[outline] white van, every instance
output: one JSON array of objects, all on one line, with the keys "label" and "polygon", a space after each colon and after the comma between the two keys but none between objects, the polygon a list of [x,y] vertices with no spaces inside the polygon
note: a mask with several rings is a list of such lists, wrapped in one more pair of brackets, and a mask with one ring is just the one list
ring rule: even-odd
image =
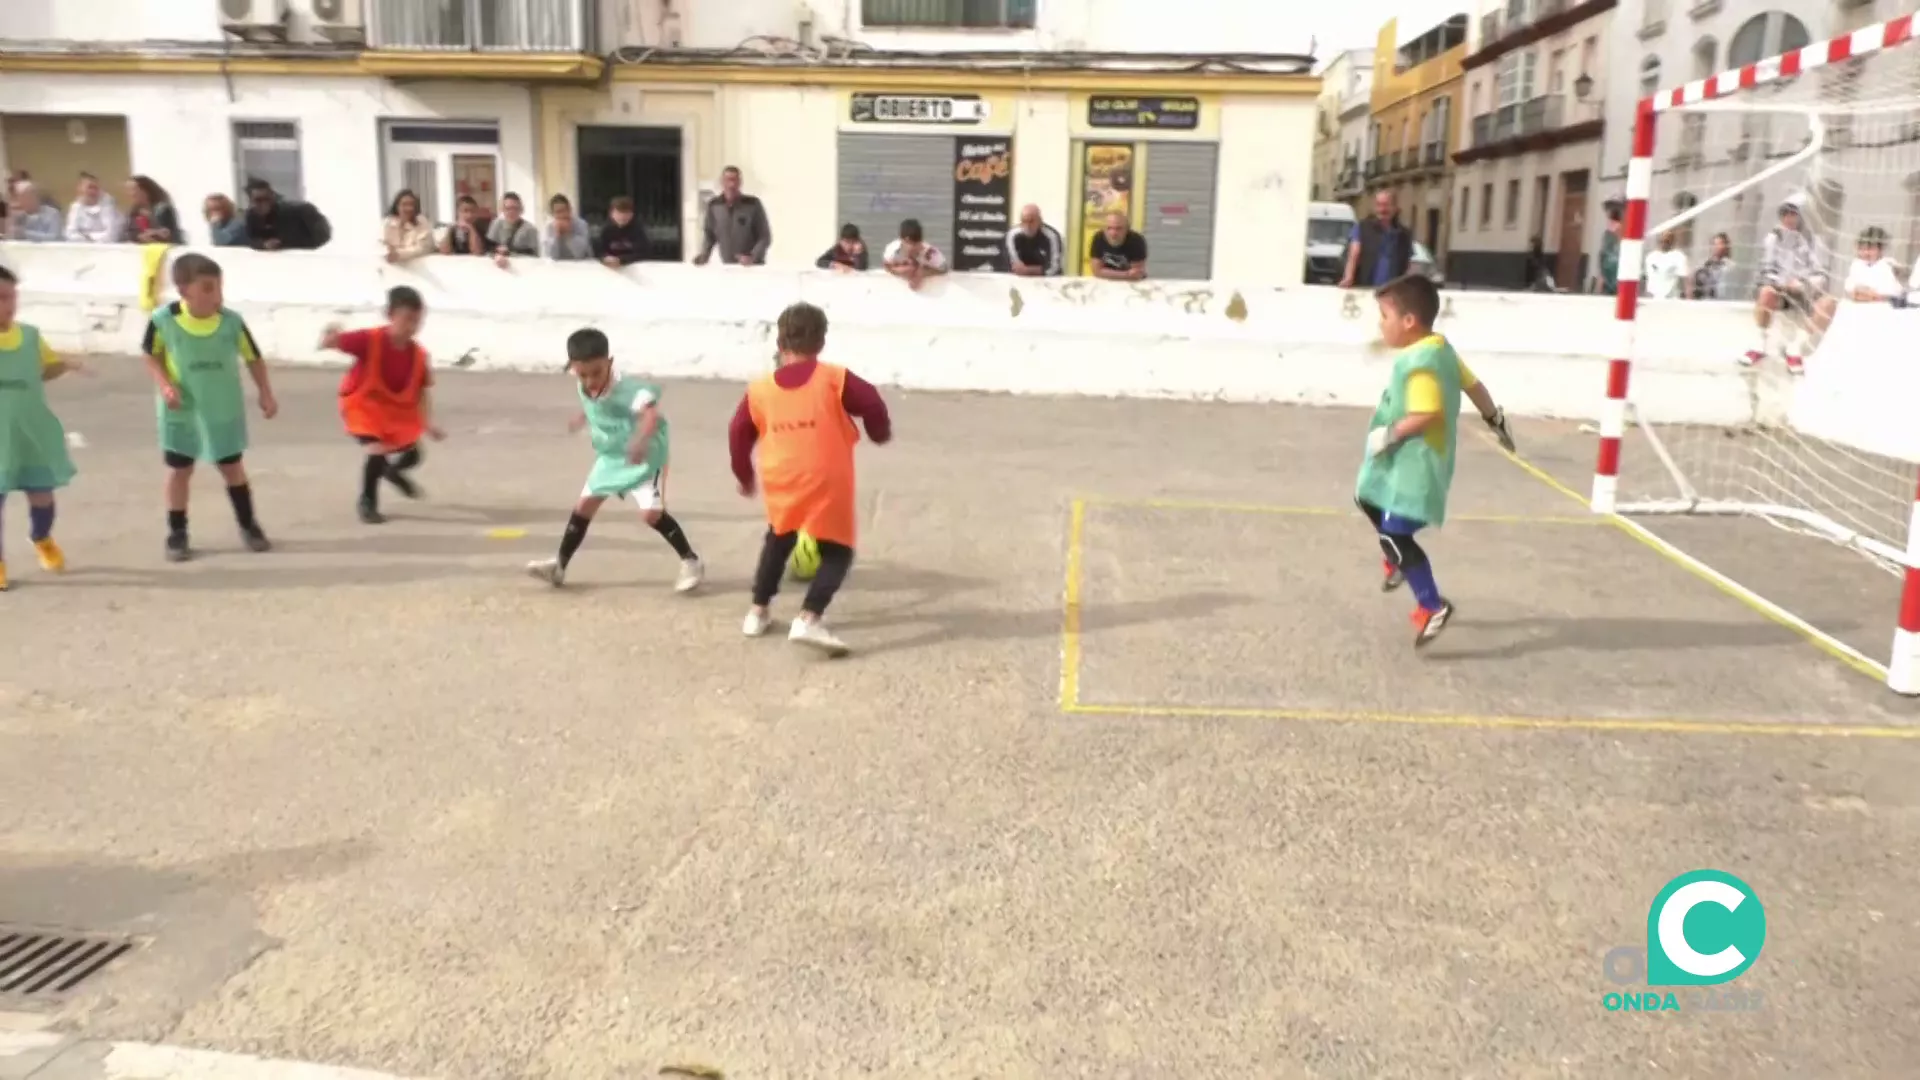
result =
[{"label": "white van", "polygon": [[1308,284],[1338,284],[1344,276],[1351,233],[1358,219],[1351,205],[1342,203],[1310,202],[1306,243],[1306,264],[1304,281]]}]

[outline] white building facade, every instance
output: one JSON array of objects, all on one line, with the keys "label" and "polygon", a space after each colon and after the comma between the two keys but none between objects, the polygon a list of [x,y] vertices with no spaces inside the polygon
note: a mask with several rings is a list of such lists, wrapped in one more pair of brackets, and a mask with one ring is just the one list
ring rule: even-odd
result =
[{"label": "white building facade", "polygon": [[1086,225],[1119,207],[1150,240],[1156,277],[1298,275],[1311,183],[1314,82],[1298,22],[1226,0],[1194,0],[1174,22],[1148,0],[278,0],[87,0],[10,0],[0,6],[0,167],[29,173],[53,201],[68,202],[82,170],[116,191],[127,176],[146,175],[169,192],[193,243],[209,236],[199,211],[208,194],[233,195],[252,176],[316,205],[334,222],[334,243],[378,248],[380,221],[399,190],[416,191],[433,220],[449,223],[462,196],[491,212],[510,191],[541,221],[553,196],[565,193],[594,221],[616,195],[631,197],[659,258],[687,258],[698,249],[702,211],[724,165],[738,165],[774,223],[773,264],[809,266],[847,221],[890,232],[912,215],[945,247],[978,246],[985,224],[964,222],[955,180],[959,141],[999,172],[994,220],[1030,201],[1075,242],[1092,236]]},{"label": "white building facade", "polygon": [[[1749,295],[1764,234],[1776,224],[1778,205],[1790,194],[1807,198],[1807,221],[1828,247],[1837,273],[1852,256],[1853,238],[1868,227],[1884,229],[1892,239],[1889,255],[1909,265],[1920,250],[1920,128],[1920,110],[1852,109],[1863,101],[1913,104],[1920,81],[1920,46],[1906,46],[1819,71],[1777,89],[1738,94],[1723,111],[1666,113],[1657,119],[1649,229],[1700,204],[1708,208],[1674,232],[1677,244],[1697,266],[1720,233],[1729,241],[1735,266],[1726,294]],[[1611,45],[1616,76],[1608,86],[1601,189],[1609,196],[1620,197],[1633,141],[1632,121],[1638,100],[1914,11],[1910,0],[1627,0],[1615,16]],[[1812,112],[1818,112],[1827,128],[1820,155],[1758,184],[1752,178],[1807,146]],[[1589,226],[1589,244],[1596,244],[1606,219],[1598,214]],[[1774,111],[1741,110],[1741,105],[1761,105]],[[1715,206],[1716,196],[1738,192]]]},{"label": "white building facade", "polygon": [[1616,0],[1481,0],[1471,22],[1465,97],[1468,128],[1464,146],[1454,156],[1454,242],[1448,265],[1448,281],[1467,287],[1529,288],[1545,271],[1559,287],[1579,291],[1591,276],[1587,222],[1597,213],[1602,134],[1619,114],[1602,114],[1608,66],[1606,47]]},{"label": "white building facade", "polygon": [[1321,70],[1322,87],[1316,126],[1315,165],[1315,200],[1354,203],[1364,192],[1364,166],[1369,128],[1374,49],[1351,49],[1338,54]]}]

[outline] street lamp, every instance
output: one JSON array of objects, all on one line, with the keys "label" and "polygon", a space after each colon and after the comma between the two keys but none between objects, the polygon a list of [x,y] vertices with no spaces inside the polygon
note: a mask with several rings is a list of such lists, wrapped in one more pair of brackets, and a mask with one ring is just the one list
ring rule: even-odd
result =
[{"label": "street lamp", "polygon": [[1580,99],[1586,99],[1593,89],[1594,81],[1589,74],[1583,72],[1574,82],[1575,95]]}]

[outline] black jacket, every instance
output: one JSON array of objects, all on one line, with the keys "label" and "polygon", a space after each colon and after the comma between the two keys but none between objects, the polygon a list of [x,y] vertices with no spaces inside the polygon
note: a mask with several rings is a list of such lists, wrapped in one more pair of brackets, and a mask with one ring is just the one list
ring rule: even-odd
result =
[{"label": "black jacket", "polygon": [[1383,228],[1377,218],[1369,217],[1357,225],[1361,250],[1355,272],[1355,285],[1363,287],[1383,285],[1386,280],[1375,280],[1375,269],[1385,248],[1390,262],[1388,280],[1393,280],[1407,273],[1411,260],[1413,243],[1411,232],[1396,221],[1388,228]]},{"label": "black jacket", "polygon": [[272,208],[265,213],[250,206],[246,215],[247,233],[250,246],[257,250],[265,250],[269,240],[278,240],[280,250],[315,250],[325,246],[331,239],[330,223],[316,207],[304,201],[277,198]]},{"label": "black jacket", "polygon": [[601,228],[592,245],[595,259],[617,258],[622,266],[633,265],[648,256],[649,243],[641,223],[637,217],[622,227],[609,218]]}]

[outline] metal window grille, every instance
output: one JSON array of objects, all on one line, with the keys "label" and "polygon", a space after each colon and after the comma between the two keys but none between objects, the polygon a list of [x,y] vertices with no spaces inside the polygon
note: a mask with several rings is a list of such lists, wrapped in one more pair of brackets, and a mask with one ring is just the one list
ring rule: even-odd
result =
[{"label": "metal window grille", "polygon": [[234,121],[232,127],[236,194],[243,193],[248,182],[255,179],[266,181],[281,195],[295,199],[305,199],[299,127],[295,122],[264,121]]},{"label": "metal window grille", "polygon": [[1037,0],[862,0],[862,22],[868,28],[895,27],[944,27],[994,29],[1029,29],[1035,26]]},{"label": "metal window grille", "polygon": [[573,53],[592,51],[592,0],[373,0],[369,24],[370,44],[376,48],[428,50]]}]

